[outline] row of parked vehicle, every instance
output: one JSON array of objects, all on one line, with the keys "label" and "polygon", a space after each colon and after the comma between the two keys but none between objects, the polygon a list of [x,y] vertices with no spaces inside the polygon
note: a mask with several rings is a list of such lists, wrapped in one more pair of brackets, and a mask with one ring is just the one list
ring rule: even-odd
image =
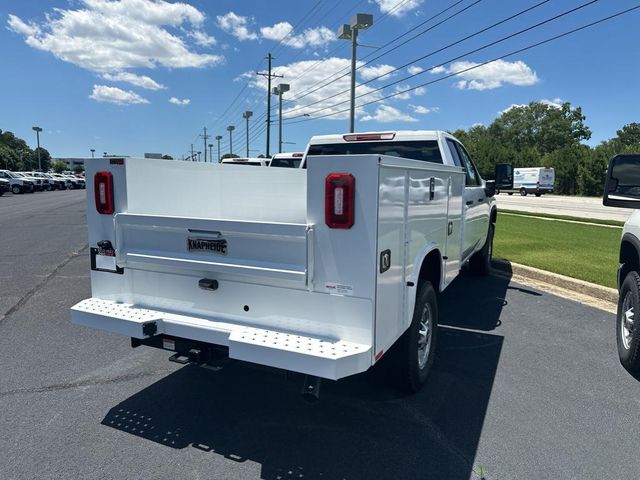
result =
[{"label": "row of parked vehicle", "polygon": [[38,172],[15,172],[7,170],[0,170],[0,196],[9,191],[15,194],[32,193],[36,191],[46,191],[76,189],[85,189],[85,178],[69,174],[50,173]]}]

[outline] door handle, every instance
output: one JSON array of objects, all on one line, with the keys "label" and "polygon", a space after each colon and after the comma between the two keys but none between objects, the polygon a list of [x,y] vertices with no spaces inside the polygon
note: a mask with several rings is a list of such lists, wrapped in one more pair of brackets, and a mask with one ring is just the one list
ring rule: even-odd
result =
[{"label": "door handle", "polygon": [[218,289],[218,281],[214,279],[202,278],[204,279],[199,280],[198,285],[201,289],[213,291]]},{"label": "door handle", "polygon": [[474,202],[473,200],[469,200],[471,201],[467,201],[466,204],[468,206],[472,205]]}]

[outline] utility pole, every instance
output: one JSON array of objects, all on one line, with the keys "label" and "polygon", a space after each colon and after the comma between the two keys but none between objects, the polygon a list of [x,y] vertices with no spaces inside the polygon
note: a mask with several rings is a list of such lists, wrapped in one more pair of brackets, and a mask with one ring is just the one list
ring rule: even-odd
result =
[{"label": "utility pole", "polygon": [[271,115],[270,117],[271,109],[271,99],[270,97],[272,89],[271,86],[271,80],[274,78],[283,78],[283,76],[281,75],[272,74],[272,61],[274,58],[269,52],[267,57],[268,63],[268,72],[256,72],[256,74],[267,78],[267,116],[266,123],[267,121],[266,140],[266,157],[270,157],[270,133]]},{"label": "utility pole", "polygon": [[37,143],[38,163],[38,167],[39,171],[42,171],[41,158],[40,146],[39,139],[39,133],[42,132],[42,128],[37,126],[35,126],[31,128],[36,132],[37,139]]},{"label": "utility pole", "polygon": [[204,142],[204,161],[206,164],[207,160],[207,141],[209,137],[207,134],[207,128],[205,127],[203,127],[204,134],[200,136],[203,138]]},{"label": "utility pole", "polygon": [[209,153],[210,163],[213,163],[213,159],[212,150],[213,144],[209,143],[208,145],[209,149]]},{"label": "utility pole", "polygon": [[245,120],[246,118],[246,157],[249,158],[249,118],[253,115],[253,111],[244,111],[242,115]]},{"label": "utility pole", "polygon": [[219,164],[221,160],[220,155],[220,142],[223,137],[221,135],[217,135],[215,138],[217,141],[218,158],[218,162]]},{"label": "utility pole", "polygon": [[227,127],[227,131],[229,132],[230,148],[230,155],[234,155],[233,154],[232,133],[235,128],[235,126],[231,126],[231,125]]},{"label": "utility pole", "polygon": [[194,155],[195,157],[194,151],[193,144],[191,144],[191,152],[190,161],[194,161]]},{"label": "utility pole", "polygon": [[290,90],[290,86],[287,84],[280,84],[272,89],[272,93],[279,96],[279,134],[278,149],[279,153],[282,153],[282,94]]}]

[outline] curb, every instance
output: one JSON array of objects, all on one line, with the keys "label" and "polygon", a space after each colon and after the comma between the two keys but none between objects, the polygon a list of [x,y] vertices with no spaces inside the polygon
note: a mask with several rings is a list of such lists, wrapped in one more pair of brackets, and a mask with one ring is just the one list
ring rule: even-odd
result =
[{"label": "curb", "polygon": [[519,264],[500,259],[493,259],[492,263],[492,267],[496,270],[512,275],[517,275],[534,280],[552,285],[584,295],[615,304],[618,302],[618,292],[617,290],[570,277]]}]

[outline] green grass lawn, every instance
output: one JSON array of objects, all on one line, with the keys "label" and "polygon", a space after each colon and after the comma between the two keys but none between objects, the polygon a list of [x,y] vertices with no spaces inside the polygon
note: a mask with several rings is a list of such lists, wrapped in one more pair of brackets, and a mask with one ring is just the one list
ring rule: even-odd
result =
[{"label": "green grass lawn", "polygon": [[622,229],[591,225],[585,225],[559,221],[543,220],[525,216],[499,215],[496,227],[494,246],[494,256],[515,262],[610,287],[616,287],[616,272],[618,264],[619,246]]}]

